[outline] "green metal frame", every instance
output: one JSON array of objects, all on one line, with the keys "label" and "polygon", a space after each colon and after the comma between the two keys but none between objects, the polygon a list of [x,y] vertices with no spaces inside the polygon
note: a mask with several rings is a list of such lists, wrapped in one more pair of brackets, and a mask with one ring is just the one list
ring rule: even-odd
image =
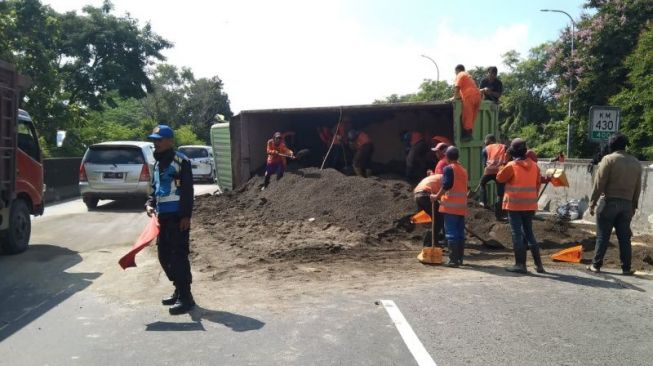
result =
[{"label": "green metal frame", "polygon": [[[461,122],[462,104],[459,100],[454,103],[454,131],[455,143],[459,148],[461,155],[459,159],[468,172],[470,189],[475,189],[478,185],[483,174],[484,167],[482,166],[481,155],[484,144],[484,139],[487,134],[494,134],[499,140],[498,105],[490,101],[482,101],[479,112],[477,116],[472,134],[472,140],[465,142],[461,141]],[[487,186],[488,196],[488,201],[491,205],[495,202],[496,190],[495,185],[492,183]]]},{"label": "green metal frame", "polygon": [[233,190],[233,176],[232,161],[231,144],[230,127],[228,122],[224,123],[217,123],[212,126],[210,136],[212,145],[218,185],[222,191]]}]

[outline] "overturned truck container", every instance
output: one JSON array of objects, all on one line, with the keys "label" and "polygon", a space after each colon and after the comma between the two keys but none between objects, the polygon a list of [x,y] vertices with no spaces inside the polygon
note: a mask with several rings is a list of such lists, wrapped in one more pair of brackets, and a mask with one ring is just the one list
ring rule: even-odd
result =
[{"label": "overturned truck container", "polygon": [[473,140],[466,142],[460,141],[460,127],[461,106],[460,102],[448,103],[438,102],[358,105],[308,108],[253,110],[245,110],[233,118],[229,125],[232,177],[233,187],[223,187],[227,189],[243,184],[264,167],[266,160],[266,143],[275,131],[284,132],[293,131],[292,143],[294,150],[308,149],[312,152],[304,163],[308,165],[319,166],[327,150],[319,135],[318,129],[322,127],[334,128],[340,119],[348,119],[350,127],[364,131],[370,136],[376,146],[372,161],[382,174],[385,166],[388,171],[405,164],[405,151],[401,136],[403,131],[420,131],[432,136],[443,136],[454,142],[461,150],[461,160],[468,170],[470,177],[470,186],[476,186],[482,174],[481,159],[481,152],[485,135],[491,133],[498,135],[498,106],[492,102],[483,101],[473,132]]}]

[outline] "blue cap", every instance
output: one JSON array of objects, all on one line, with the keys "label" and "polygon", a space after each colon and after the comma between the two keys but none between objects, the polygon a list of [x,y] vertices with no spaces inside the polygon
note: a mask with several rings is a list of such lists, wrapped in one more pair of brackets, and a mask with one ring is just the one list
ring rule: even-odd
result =
[{"label": "blue cap", "polygon": [[157,125],[159,126],[155,127],[152,134],[148,136],[149,139],[156,140],[166,138],[173,138],[174,136],[174,132],[173,130],[170,126],[166,125]]}]

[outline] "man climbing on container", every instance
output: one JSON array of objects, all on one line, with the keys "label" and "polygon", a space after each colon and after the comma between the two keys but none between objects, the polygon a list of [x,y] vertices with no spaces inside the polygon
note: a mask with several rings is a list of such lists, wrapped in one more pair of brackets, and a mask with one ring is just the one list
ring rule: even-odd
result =
[{"label": "man climbing on container", "polygon": [[[625,152],[628,141],[627,137],[618,133],[610,138],[608,146],[611,153],[603,157],[600,161],[594,182],[590,203],[590,215],[597,214],[596,221],[596,229],[597,235],[594,260],[592,264],[586,268],[591,272],[600,272],[613,228],[615,229],[618,240],[622,271],[625,276],[635,274],[631,267],[631,259],[632,253],[631,240],[632,232],[630,227],[632,218],[637,210],[641,189],[642,165],[637,159]],[[603,201],[596,210],[599,198],[603,196]]]},{"label": "man climbing on container", "polygon": [[[422,179],[414,190],[414,198],[419,211],[425,211],[435,223],[435,235],[436,241],[440,240],[444,226],[444,222],[443,215],[439,211],[439,202],[435,201],[431,202],[431,195],[439,192],[442,186],[442,174],[432,174]],[[430,230],[425,233],[423,244],[425,246],[432,246],[431,240],[432,240],[431,232]]]},{"label": "man climbing on container", "polygon": [[291,150],[287,148],[283,139],[283,135],[279,132],[275,132],[272,139],[268,140],[267,145],[267,162],[263,186],[261,190],[265,190],[268,186],[272,175],[276,173],[277,181],[283,177],[287,164],[286,158],[294,159],[294,154]]},{"label": "man climbing on container", "polygon": [[480,108],[481,99],[481,95],[476,83],[470,74],[465,71],[465,66],[458,64],[455,69],[456,77],[454,85],[454,95],[449,101],[460,100],[462,101],[462,126],[461,141],[470,141],[472,138],[472,133],[475,121]]},{"label": "man climbing on container", "polygon": [[450,267],[457,267],[463,264],[463,260],[465,239],[465,217],[467,214],[467,200],[468,174],[464,167],[459,163],[459,150],[453,146],[449,146],[446,151],[446,158],[449,163],[444,169],[441,189],[437,194],[431,195],[431,199],[435,201],[440,201],[439,206],[439,212],[444,215],[444,222],[445,236],[447,240],[449,255],[449,260],[446,265]]},{"label": "man climbing on container", "polygon": [[355,151],[353,159],[353,167],[357,176],[368,177],[372,175],[371,166],[371,160],[374,149],[373,143],[369,136],[365,132],[353,129],[348,132],[348,138],[351,148]]},{"label": "man climbing on container", "polygon": [[[482,152],[482,163],[484,167],[483,175],[480,181],[479,189],[480,191],[480,203],[483,207],[487,207],[487,194],[486,185],[491,181],[496,181],[497,174],[502,166],[506,164],[508,159],[505,145],[497,142],[496,137],[492,134],[488,134],[485,138],[485,146]],[[497,182],[496,186],[497,190],[497,201],[495,204],[495,215],[498,220],[504,216],[502,210],[502,201],[504,193],[504,185]]]},{"label": "man climbing on container", "polygon": [[415,131],[407,131],[402,134],[402,139],[406,147],[406,171],[405,175],[407,180],[412,184],[416,184],[426,175],[428,155],[429,153],[429,146],[423,133]]},{"label": "man climbing on container", "polygon": [[544,273],[539,246],[533,232],[533,219],[538,208],[538,194],[540,186],[540,170],[536,162],[526,157],[527,149],[526,141],[520,138],[516,138],[512,141],[508,152],[513,160],[504,166],[498,173],[496,178],[497,182],[505,184],[505,191],[503,199],[503,209],[507,211],[510,224],[516,265],[506,268],[508,272],[527,274],[526,262],[527,250],[524,236],[530,249],[538,273]]},{"label": "man climbing on container", "polygon": [[156,161],[154,168],[152,187],[153,191],[146,205],[146,211],[149,217],[156,215],[158,219],[160,230],[157,240],[158,257],[161,265],[168,279],[173,282],[175,289],[171,296],[162,300],[162,305],[172,305],[169,309],[170,314],[177,315],[188,312],[195,304],[191,291],[192,278],[189,259],[189,237],[194,195],[192,170],[190,161],[182,154],[174,151],[174,132],[168,125],[159,125],[148,138],[153,141],[155,147],[154,156]]},{"label": "man climbing on container", "polygon": [[497,67],[493,66],[488,68],[487,72],[487,76],[482,80],[480,86],[480,90],[484,98],[484,99],[492,101],[495,103],[498,103],[503,91],[503,85],[501,81],[497,78],[498,72]]}]

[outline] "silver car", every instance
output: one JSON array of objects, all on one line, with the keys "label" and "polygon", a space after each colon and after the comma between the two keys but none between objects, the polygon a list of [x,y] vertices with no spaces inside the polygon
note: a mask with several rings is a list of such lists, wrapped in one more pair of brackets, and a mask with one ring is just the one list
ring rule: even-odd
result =
[{"label": "silver car", "polygon": [[213,150],[211,146],[195,145],[185,145],[179,147],[178,151],[185,155],[191,162],[192,168],[192,172],[194,180],[203,180],[211,182],[215,182],[216,173],[214,165]]},{"label": "silver car", "polygon": [[146,200],[151,192],[151,177],[154,170],[154,145],[149,142],[125,141],[117,141],[115,142],[106,142],[93,145],[88,148],[81,163],[79,177],[79,186],[83,200],[89,210],[95,209],[100,199],[108,199],[115,200],[133,198]]}]

